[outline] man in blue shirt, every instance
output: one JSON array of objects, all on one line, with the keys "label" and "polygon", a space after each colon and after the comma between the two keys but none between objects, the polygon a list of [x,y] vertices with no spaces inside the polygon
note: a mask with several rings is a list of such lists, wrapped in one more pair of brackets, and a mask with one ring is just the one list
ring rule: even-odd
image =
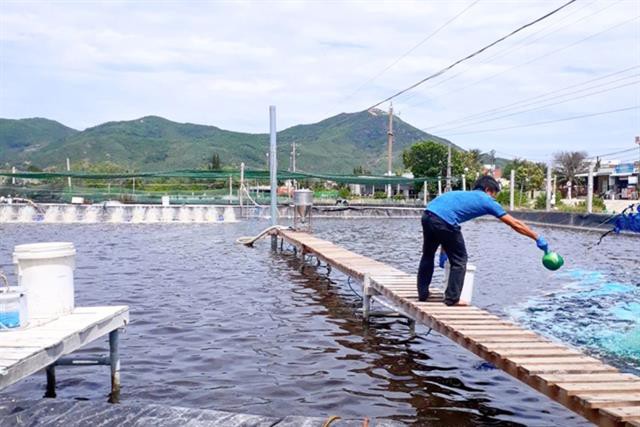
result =
[{"label": "man in blue shirt", "polygon": [[445,305],[456,305],[459,301],[466,273],[467,255],[464,239],[460,227],[460,223],[485,215],[492,215],[513,228],[517,232],[535,240],[538,248],[546,252],[548,248],[546,240],[537,234],[525,224],[508,214],[494,199],[500,189],[498,182],[491,176],[483,176],[475,183],[473,191],[453,191],[442,194],[428,204],[421,219],[424,239],[422,256],[419,267],[417,283],[419,300],[426,301],[429,294],[428,290],[431,282],[434,268],[434,256],[438,246],[442,246],[450,262],[450,272],[444,299]]}]

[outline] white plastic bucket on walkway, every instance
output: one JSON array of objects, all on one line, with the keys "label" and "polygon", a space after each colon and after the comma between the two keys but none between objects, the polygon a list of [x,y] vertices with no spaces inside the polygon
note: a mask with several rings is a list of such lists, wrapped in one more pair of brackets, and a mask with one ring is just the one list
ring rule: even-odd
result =
[{"label": "white plastic bucket on walkway", "polygon": [[76,250],[71,242],[49,242],[19,245],[14,248],[13,261],[16,266],[16,274],[18,278],[18,285],[25,290],[29,322],[29,326],[35,326],[45,323],[72,312],[75,306],[74,299],[74,274]]},{"label": "white plastic bucket on walkway", "polygon": [[[474,278],[476,269],[475,265],[467,264],[463,287],[460,298],[460,302],[467,304],[471,304],[472,300],[474,284]],[[445,271],[443,284],[443,289],[446,289],[448,282],[449,275],[450,269],[450,265],[448,260],[445,265]]]}]

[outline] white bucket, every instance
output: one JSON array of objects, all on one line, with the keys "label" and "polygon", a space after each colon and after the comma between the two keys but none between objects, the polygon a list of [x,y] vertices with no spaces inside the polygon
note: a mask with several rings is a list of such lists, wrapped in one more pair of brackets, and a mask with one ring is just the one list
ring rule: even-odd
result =
[{"label": "white bucket", "polygon": [[74,288],[75,248],[71,242],[48,242],[18,245],[14,248],[13,261],[16,266],[16,274],[18,278],[18,284],[25,290],[29,320],[29,326],[35,326],[45,323],[72,312],[74,308]]},{"label": "white bucket", "polygon": [[[472,300],[474,284],[474,278],[476,269],[475,265],[467,264],[466,268],[466,272],[460,298],[460,303],[471,304]],[[445,265],[444,284],[445,290],[448,283],[449,274],[450,270],[450,265],[448,260]]]}]

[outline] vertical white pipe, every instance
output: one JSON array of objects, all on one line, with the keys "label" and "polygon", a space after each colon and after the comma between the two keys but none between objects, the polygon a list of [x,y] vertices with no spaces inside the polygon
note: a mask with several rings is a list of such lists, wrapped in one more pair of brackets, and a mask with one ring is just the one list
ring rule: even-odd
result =
[{"label": "vertical white pipe", "polygon": [[244,177],[244,171],[245,165],[243,161],[240,166],[240,184],[238,192],[238,196],[239,200],[241,217],[244,217],[243,200],[243,192],[247,190],[245,190]]},{"label": "vertical white pipe", "polygon": [[[271,199],[271,225],[277,225],[277,168],[276,149],[277,145],[276,132],[276,107],[272,105],[269,107],[270,119],[270,154],[269,158],[270,162]],[[277,236],[272,234],[272,249],[277,249]]]},{"label": "vertical white pipe", "polygon": [[550,161],[547,166],[546,190],[546,210],[547,212],[551,211],[551,190],[552,164]]},{"label": "vertical white pipe", "polygon": [[512,212],[515,208],[515,171],[516,170],[512,169],[510,175],[510,209]]},{"label": "vertical white pipe", "polygon": [[442,186],[441,177],[438,177],[438,195],[441,195],[442,193]]},{"label": "vertical white pipe", "polygon": [[[15,185],[16,183],[16,178],[14,177],[12,177],[12,185]],[[14,165],[12,168],[12,174],[15,174],[16,173],[16,169]]]},{"label": "vertical white pipe", "polygon": [[594,165],[590,163],[589,167],[588,176],[588,180],[587,207],[587,213],[591,214],[593,211],[593,183]]},{"label": "vertical white pipe", "polygon": [[[70,159],[68,158],[66,158],[66,163],[67,171],[70,172]],[[71,177],[68,177],[68,187],[71,188]]]},{"label": "vertical white pipe", "polygon": [[462,190],[465,191],[466,191],[466,175],[464,174],[462,174]]},{"label": "vertical white pipe", "polygon": [[423,203],[425,207],[427,204],[427,193],[428,189],[427,185],[427,181],[424,181],[423,186]]}]

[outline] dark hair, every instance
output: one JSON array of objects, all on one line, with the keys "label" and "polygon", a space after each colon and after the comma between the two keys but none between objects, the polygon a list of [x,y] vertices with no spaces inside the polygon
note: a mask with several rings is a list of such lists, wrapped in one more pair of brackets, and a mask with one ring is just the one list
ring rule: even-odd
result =
[{"label": "dark hair", "polygon": [[487,175],[481,177],[475,182],[473,190],[490,191],[496,193],[500,192],[500,184],[491,176]]}]

